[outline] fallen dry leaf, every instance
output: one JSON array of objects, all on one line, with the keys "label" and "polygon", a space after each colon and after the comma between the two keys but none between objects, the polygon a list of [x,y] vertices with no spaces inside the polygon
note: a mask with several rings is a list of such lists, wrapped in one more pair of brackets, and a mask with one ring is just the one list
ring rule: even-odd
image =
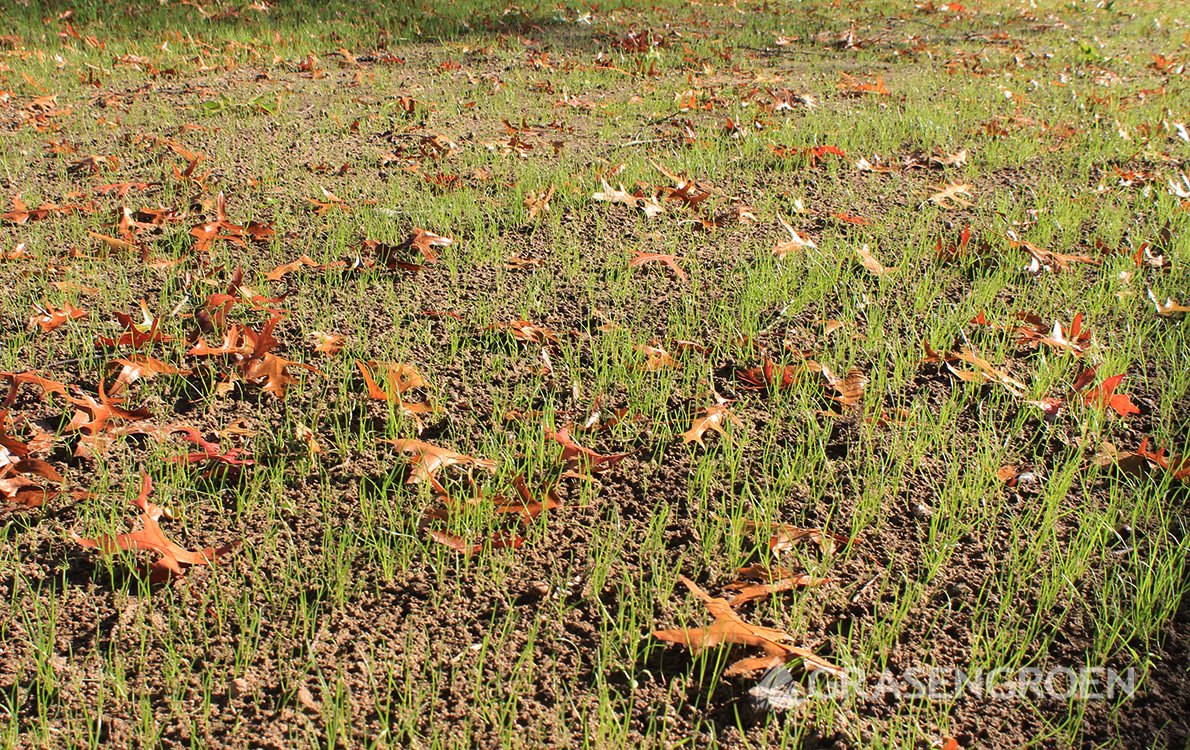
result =
[{"label": "fallen dry leaf", "polygon": [[140,518],[142,529],[130,533],[94,538],[84,538],[72,533],[73,540],[81,546],[98,549],[105,554],[113,554],[119,551],[150,551],[158,556],[150,568],[150,582],[155,583],[164,582],[174,576],[182,576],[186,573],[183,566],[212,565],[233,550],[238,542],[218,548],[206,548],[196,552],[188,551],[168,539],[160,527],[159,520],[165,513],[163,508],[148,501],[152,486],[148,473],[142,475],[142,484],[140,494],[133,504],[141,511]]},{"label": "fallen dry leaf", "polygon": [[800,588],[823,585],[830,579],[816,577],[806,574],[794,574],[777,566],[769,567],[755,564],[738,570],[738,580],[723,586],[726,590],[734,592],[728,602],[734,608],[738,608],[754,600],[767,598],[775,594]]},{"label": "fallen dry leaf", "polygon": [[744,428],[743,422],[736,416],[729,411],[725,401],[703,408],[694,419],[690,428],[681,435],[685,443],[695,442],[704,447],[703,437],[708,430],[714,430],[727,439],[727,434],[724,428],[724,422],[733,424],[740,429]]},{"label": "fallen dry leaf", "polygon": [[801,250],[805,248],[816,248],[818,247],[812,239],[804,238],[796,232],[790,224],[788,224],[778,211],[777,218],[782,227],[787,231],[791,238],[789,241],[778,243],[773,249],[773,254],[777,256],[782,256],[792,252]]},{"label": "fallen dry leaf", "polygon": [[933,203],[944,209],[953,209],[973,206],[972,202],[967,200],[962,196],[972,197],[971,186],[963,183],[952,183],[946,187],[938,188],[936,192],[927,198],[927,202]]},{"label": "fallen dry leaf", "polygon": [[657,254],[640,252],[638,251],[635,256],[630,262],[630,267],[639,267],[651,263],[661,263],[669,267],[681,281],[687,281],[688,277],[678,264],[676,256],[672,254]]},{"label": "fallen dry leaf", "polygon": [[708,627],[653,631],[653,637],[663,641],[685,645],[696,654],[706,649],[726,645],[737,645],[760,648],[764,655],[760,657],[748,657],[735,661],[723,674],[728,675],[746,674],[800,659],[807,671],[821,670],[834,674],[843,674],[841,670],[808,650],[792,645],[793,637],[784,631],[748,624],[735,613],[730,603],[722,598],[712,597],[683,575],[678,579],[698,598],[702,601],[715,619]]},{"label": "fallen dry leaf", "polygon": [[337,354],[342,350],[346,343],[343,336],[315,330],[311,332],[311,337],[315,345],[314,350],[319,353],[329,356],[333,356]]},{"label": "fallen dry leaf", "polygon": [[35,314],[29,318],[28,328],[37,327],[47,333],[54,330],[69,321],[81,319],[88,315],[87,311],[75,307],[67,301],[61,308],[55,308],[47,304],[44,309],[35,307]]},{"label": "fallen dry leaf", "polygon": [[579,476],[586,476],[580,470],[598,473],[609,469],[631,454],[627,453],[603,455],[579,445],[571,437],[568,429],[564,428],[555,433],[547,428],[545,432],[546,437],[559,443],[563,446],[561,458],[568,468],[568,473]]},{"label": "fallen dry leaf", "polygon": [[414,456],[410,461],[412,470],[407,481],[411,484],[426,481],[434,482],[434,474],[441,469],[454,465],[479,468],[491,472],[495,471],[496,463],[491,460],[478,458],[466,455],[416,439],[395,439],[382,441],[393,445],[400,451]]},{"label": "fallen dry leaf", "polygon": [[523,543],[523,538],[515,535],[503,534],[493,534],[487,542],[469,542],[458,536],[437,530],[428,530],[428,535],[434,541],[450,548],[466,556],[470,556],[479,552],[489,545],[494,549],[510,548],[515,549],[520,547]]},{"label": "fallen dry leaf", "polygon": [[1120,374],[1105,379],[1099,386],[1086,392],[1083,397],[1085,402],[1100,409],[1110,408],[1122,417],[1140,413],[1139,408],[1134,405],[1128,395],[1114,392],[1126,375]]},{"label": "fallen dry leaf", "polygon": [[874,275],[881,276],[887,275],[892,269],[887,268],[878,261],[872,253],[869,246],[866,243],[855,249],[855,250],[863,267]]}]

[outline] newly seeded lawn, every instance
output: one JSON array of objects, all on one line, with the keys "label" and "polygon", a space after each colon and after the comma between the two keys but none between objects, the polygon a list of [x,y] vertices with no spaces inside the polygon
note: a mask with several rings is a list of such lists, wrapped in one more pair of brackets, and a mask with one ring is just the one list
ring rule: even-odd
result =
[{"label": "newly seeded lawn", "polygon": [[[775,3],[536,4],[148,2],[5,2],[0,13],[0,309],[3,406],[0,499],[0,734],[9,747],[942,747],[1185,747],[1188,735],[1187,482],[1190,433],[1188,44],[1184,7],[1168,2]],[[748,647],[692,649],[651,635],[713,621],[679,575],[718,597],[751,564],[819,580],[739,606],[744,621],[780,630],[830,664],[859,671],[1135,668],[1140,687],[1130,699],[884,700],[861,691],[767,713],[748,699],[760,673],[723,675]],[[122,535],[144,527],[134,504],[146,475],[163,535],[211,564],[187,565]],[[821,531],[790,543],[781,524]],[[713,413],[721,430],[688,430]]]}]

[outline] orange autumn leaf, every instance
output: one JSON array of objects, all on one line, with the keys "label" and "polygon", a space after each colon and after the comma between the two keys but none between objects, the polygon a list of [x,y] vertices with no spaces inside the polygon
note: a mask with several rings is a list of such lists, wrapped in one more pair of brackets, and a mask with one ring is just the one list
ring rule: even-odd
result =
[{"label": "orange autumn leaf", "polygon": [[713,430],[726,438],[727,434],[724,428],[725,422],[733,424],[740,429],[744,428],[743,422],[728,410],[725,401],[703,408],[695,418],[690,428],[681,435],[685,443],[695,442],[704,447],[703,437],[708,430]]},{"label": "orange autumn leaf", "polygon": [[739,569],[737,580],[724,586],[726,590],[734,592],[728,603],[734,608],[738,608],[754,600],[767,598],[775,594],[800,588],[823,585],[830,579],[812,576],[808,574],[794,574],[778,566],[769,567],[755,564]]},{"label": "orange autumn leaf", "polygon": [[516,514],[521,516],[522,520],[526,523],[534,519],[542,513],[560,508],[562,504],[557,495],[557,485],[542,490],[543,500],[538,500],[534,498],[525,481],[523,474],[518,474],[512,481],[513,486],[517,493],[519,500],[508,500],[502,496],[497,498],[495,505],[496,512],[503,514]]},{"label": "orange autumn leaf", "polygon": [[279,265],[267,274],[265,278],[270,281],[280,281],[287,275],[304,267],[321,268],[319,264],[307,255],[303,255],[293,261]]},{"label": "orange autumn leaf", "polygon": [[[426,383],[417,369],[411,365],[400,363],[355,360],[355,362],[367,386],[369,397],[376,400],[391,401],[400,401],[403,394],[412,389],[426,387]],[[379,386],[376,379],[377,375],[384,381],[385,387]]]},{"label": "orange autumn leaf", "polygon": [[1100,409],[1110,408],[1122,417],[1140,413],[1140,409],[1133,403],[1128,395],[1115,392],[1124,378],[1125,374],[1119,374],[1106,379],[1097,387],[1084,394],[1084,400],[1087,404],[1092,405]]},{"label": "orange autumn leaf", "polygon": [[790,236],[790,240],[785,242],[778,243],[772,250],[773,254],[779,257],[789,253],[807,248],[818,249],[816,244],[811,238],[804,238],[796,232],[792,226],[777,212],[777,220]]},{"label": "orange autumn leaf", "polygon": [[496,466],[495,461],[473,457],[422,441],[414,439],[396,439],[381,441],[394,445],[398,451],[412,455],[410,462],[412,469],[407,482],[412,484],[433,480],[434,475],[441,469],[456,465],[482,469],[494,473]]},{"label": "orange autumn leaf", "polygon": [[466,556],[470,556],[481,551],[490,544],[493,549],[502,549],[507,548],[518,549],[523,543],[523,538],[515,535],[503,534],[493,534],[487,542],[469,542],[459,536],[436,530],[429,530],[427,533],[432,540]]},{"label": "orange autumn leaf", "polygon": [[339,353],[344,347],[346,342],[343,336],[315,330],[310,333],[315,345],[313,349],[317,352],[329,356],[333,356]]},{"label": "orange autumn leaf", "polygon": [[149,502],[148,497],[153,487],[148,473],[142,475],[141,493],[133,503],[141,512],[139,517],[142,528],[133,532],[112,536],[103,536],[96,538],[84,538],[72,532],[72,539],[81,546],[98,549],[105,554],[113,554],[120,551],[146,551],[156,554],[157,558],[150,567],[150,581],[154,583],[164,582],[175,576],[182,576],[186,573],[183,566],[212,565],[232,551],[239,542],[234,542],[219,548],[207,548],[197,551],[189,551],[168,539],[161,528],[159,521],[166,514],[164,508]]},{"label": "orange autumn leaf", "polygon": [[179,368],[147,355],[133,355],[127,358],[118,358],[108,363],[109,370],[119,366],[120,371],[116,379],[118,386],[112,388],[111,393],[117,393],[120,388],[130,385],[137,380],[142,378],[148,380],[162,374],[171,375],[189,375],[191,370]]},{"label": "orange autumn leaf", "polygon": [[652,635],[655,639],[687,646],[695,654],[707,649],[727,645],[735,645],[759,648],[764,655],[760,657],[746,657],[735,662],[725,671],[725,675],[745,674],[800,659],[808,671],[821,670],[840,675],[841,670],[808,650],[794,645],[792,636],[784,631],[750,624],[744,621],[732,608],[731,604],[722,598],[712,597],[685,576],[678,578],[703,603],[714,618],[714,622],[706,627],[654,631]]},{"label": "orange autumn leaf", "polygon": [[573,475],[584,476],[579,470],[585,470],[596,473],[608,470],[631,454],[627,453],[603,455],[577,444],[571,436],[567,427],[555,432],[546,429],[545,434],[547,438],[559,443],[563,446],[561,459],[567,466],[568,471]]},{"label": "orange autumn leaf", "polygon": [[872,253],[868,245],[866,243],[855,249],[861,264],[865,269],[874,275],[879,276],[887,275],[892,270],[880,263]]},{"label": "orange autumn leaf", "polygon": [[87,311],[75,307],[67,301],[61,308],[55,308],[47,304],[44,310],[35,307],[35,314],[29,318],[28,328],[37,327],[47,333],[54,330],[69,321],[83,318],[88,315]]},{"label": "orange autumn leaf", "polygon": [[845,406],[857,406],[861,401],[868,379],[864,372],[856,368],[851,368],[843,379],[837,376],[826,367],[822,367],[821,372],[828,385],[838,394],[830,397],[830,398]]},{"label": "orange autumn leaf", "polygon": [[633,259],[629,263],[630,267],[636,268],[651,263],[661,263],[667,266],[672,270],[679,280],[684,281],[688,280],[688,276],[681,268],[678,264],[676,256],[672,254],[664,254],[646,253],[638,251]]},{"label": "orange autumn leaf", "polygon": [[413,236],[409,241],[409,246],[421,253],[427,263],[435,263],[440,259],[435,247],[447,247],[453,244],[453,239],[439,235],[419,227],[415,227]]}]

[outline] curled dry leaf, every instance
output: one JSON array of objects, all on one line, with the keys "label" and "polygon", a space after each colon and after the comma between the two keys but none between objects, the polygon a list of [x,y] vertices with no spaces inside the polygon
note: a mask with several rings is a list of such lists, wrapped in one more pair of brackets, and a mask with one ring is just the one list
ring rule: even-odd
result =
[{"label": "curled dry leaf", "polygon": [[1133,403],[1128,395],[1115,392],[1124,378],[1124,373],[1107,378],[1098,386],[1086,392],[1083,397],[1086,403],[1102,410],[1110,408],[1122,417],[1140,413],[1139,408]]},{"label": "curled dry leaf", "polygon": [[615,203],[620,203],[634,207],[638,204],[638,198],[624,190],[622,183],[618,190],[611,187],[606,180],[600,180],[604,189],[600,192],[594,193],[592,197],[595,201]]},{"label": "curled dry leaf", "polygon": [[280,357],[270,352],[278,343],[272,332],[281,318],[275,316],[268,321],[258,333],[247,326],[240,327],[233,324],[225,334],[222,344],[211,347],[201,337],[187,353],[192,356],[226,357],[231,360],[235,372],[249,382],[263,386],[263,390],[278,398],[284,398],[289,386],[298,381],[289,371],[289,367],[298,367],[318,375],[317,368]]},{"label": "curled dry leaf", "polygon": [[1153,302],[1156,309],[1157,314],[1163,317],[1170,317],[1184,313],[1190,312],[1190,306],[1178,303],[1168,296],[1164,303],[1160,302],[1151,289],[1147,291],[1149,299]]},{"label": "curled dry leaf", "polygon": [[735,662],[725,671],[725,675],[746,674],[800,659],[807,671],[823,670],[832,674],[843,674],[841,670],[808,650],[794,645],[792,636],[786,632],[747,623],[734,612],[730,603],[722,598],[712,597],[686,577],[680,575],[679,580],[698,598],[702,601],[715,619],[708,627],[653,631],[653,637],[663,641],[685,645],[696,654],[706,649],[727,645],[737,645],[758,648],[764,653],[759,657],[746,657]]},{"label": "curled dry leaf", "polygon": [[1115,466],[1124,471],[1139,474],[1151,469],[1161,469],[1175,479],[1184,483],[1190,483],[1190,455],[1169,455],[1164,447],[1160,447],[1155,451],[1149,448],[1150,439],[1145,437],[1136,451],[1120,450],[1110,442],[1105,442],[1095,456],[1094,461],[1099,466]]},{"label": "curled dry leaf", "polygon": [[695,418],[690,428],[681,435],[685,443],[695,442],[704,447],[703,437],[708,430],[716,431],[726,439],[728,436],[724,428],[724,422],[734,424],[737,428],[744,429],[744,424],[740,419],[729,411],[725,401],[703,408]]},{"label": "curled dry leaf", "polygon": [[524,541],[522,537],[509,534],[493,534],[487,542],[469,542],[459,536],[436,530],[429,530],[428,535],[434,541],[450,548],[466,556],[470,556],[479,552],[490,545],[492,549],[517,548],[521,547]]},{"label": "curled dry leaf", "polygon": [[198,551],[189,551],[169,540],[162,531],[158,520],[166,513],[163,508],[148,501],[152,486],[149,474],[143,474],[140,495],[133,503],[140,511],[141,529],[130,533],[94,538],[83,538],[72,532],[72,539],[81,546],[98,549],[105,554],[113,554],[120,551],[146,551],[156,554],[157,558],[150,567],[150,582],[155,583],[164,582],[175,576],[182,576],[186,573],[183,566],[212,565],[232,551],[238,542],[218,548],[208,548]]},{"label": "curled dry leaf", "polygon": [[414,439],[382,440],[393,445],[400,451],[414,456],[410,461],[412,468],[407,482],[411,484],[433,480],[435,473],[444,468],[455,465],[478,468],[491,472],[495,471],[496,465],[494,461],[470,456],[422,441]]},{"label": "curled dry leaf", "polygon": [[864,390],[868,382],[866,374],[857,368],[851,368],[843,379],[837,376],[823,365],[821,372],[829,387],[835,391],[837,395],[829,397],[844,406],[854,406],[861,403]]},{"label": "curled dry leaf", "polygon": [[320,186],[320,190],[323,195],[323,199],[310,198],[306,199],[315,207],[315,213],[321,216],[325,216],[335,209],[341,210],[345,212],[350,212],[350,208],[344,200],[333,193]]},{"label": "curled dry leaf", "polygon": [[745,521],[745,530],[751,533],[771,533],[769,545],[774,554],[786,551],[801,543],[811,543],[817,545],[824,554],[833,554],[837,545],[848,545],[858,543],[857,539],[827,532],[821,529],[805,528],[780,523],[762,524],[751,521]]},{"label": "curled dry leaf", "polygon": [[303,255],[293,261],[279,265],[267,274],[265,278],[271,281],[280,281],[287,275],[304,267],[319,269],[323,267],[307,255]]},{"label": "curled dry leaf", "polygon": [[318,441],[315,433],[308,427],[300,423],[295,425],[295,438],[305,444],[309,455],[312,458],[325,452]]},{"label": "curled dry leaf", "polygon": [[642,367],[643,369],[650,372],[665,369],[681,367],[681,362],[673,358],[666,349],[651,344],[635,347],[637,351],[648,357]]},{"label": "curled dry leaf", "polygon": [[37,327],[47,333],[54,330],[69,321],[83,318],[88,315],[87,311],[75,307],[67,301],[61,308],[56,309],[47,304],[44,310],[35,306],[35,314],[30,317],[28,325],[30,329]]},{"label": "curled dry leaf", "polygon": [[29,449],[5,434],[0,449],[0,500],[4,501],[0,507],[0,511],[19,509],[27,510],[39,507],[47,500],[60,494],[60,490],[50,489],[41,482],[34,480],[33,475],[63,486],[65,481],[61,474],[51,465],[42,460],[18,456],[28,455]]},{"label": "curled dry leaf", "polygon": [[328,333],[316,330],[311,332],[311,337],[314,343],[314,350],[319,353],[329,356],[333,356],[337,354],[342,350],[346,343],[344,337],[340,335]]},{"label": "curled dry leaf", "polygon": [[[928,342],[926,342],[927,356],[923,361],[938,361],[945,362],[948,369],[957,377],[965,382],[980,383],[986,383],[990,382],[999,384],[1015,396],[1022,397],[1029,389],[1021,382],[976,354],[970,349],[965,349],[950,355],[941,355],[929,348]],[[975,366],[975,370],[960,369],[953,366],[951,362],[962,362]]]},{"label": "curled dry leaf", "polygon": [[781,389],[792,387],[800,375],[809,372],[821,372],[821,365],[813,360],[806,360],[800,365],[777,365],[770,359],[766,358],[762,367],[736,370],[736,378],[741,381],[742,387],[752,390],[762,390],[770,387]]},{"label": "curled dry leaf", "polygon": [[419,252],[424,258],[427,263],[435,263],[440,259],[435,247],[447,247],[453,244],[453,239],[435,234],[419,227],[415,227],[413,236],[408,242],[409,246]]},{"label": "curled dry leaf", "polygon": [[888,274],[892,269],[887,268],[878,261],[872,253],[869,246],[866,243],[855,249],[855,250],[863,267],[872,274],[878,276],[883,276]]},{"label": "curled dry leaf", "polygon": [[651,263],[661,263],[667,266],[672,270],[679,280],[683,281],[687,281],[688,277],[678,264],[676,256],[672,254],[657,254],[640,252],[638,251],[635,256],[630,262],[629,266],[635,268]]},{"label": "curled dry leaf", "polygon": [[550,208],[550,202],[555,192],[555,186],[551,184],[547,191],[530,191],[526,196],[524,200],[524,204],[531,220],[536,219],[539,215],[543,215],[549,212]]},{"label": "curled dry leaf", "polygon": [[509,500],[500,495],[495,502],[495,511],[502,514],[518,514],[525,523],[537,518],[542,512],[550,511],[560,508],[562,504],[558,497],[557,486],[543,488],[541,494],[543,499],[539,500],[534,498],[526,483],[523,474],[518,474],[512,481],[513,486],[517,493],[519,500]]},{"label": "curled dry leaf", "polygon": [[[400,363],[370,361],[366,363],[356,359],[356,364],[365,382],[370,398],[394,403],[405,415],[414,419],[420,427],[419,416],[432,412],[429,404],[411,401],[404,398],[404,394],[413,389],[426,387],[426,383],[416,368],[411,365]],[[376,376],[385,382],[383,388],[377,383]]]},{"label": "curled dry leaf", "polygon": [[142,320],[138,322],[133,315],[117,312],[115,316],[125,331],[119,338],[96,337],[96,347],[106,347],[129,346],[135,349],[139,349],[149,344],[174,341],[173,337],[163,334],[159,330],[160,318],[153,316],[148,309],[146,302],[142,298],[139,302]]},{"label": "curled dry leaf", "polygon": [[245,454],[243,448],[235,447],[225,451],[220,443],[206,440],[197,429],[189,425],[175,424],[168,428],[171,433],[183,433],[186,440],[194,444],[199,449],[184,456],[171,457],[166,460],[171,463],[186,463],[191,464],[208,462],[222,464],[226,466],[239,467],[253,466],[256,462],[250,458],[240,458]]},{"label": "curled dry leaf", "polygon": [[586,472],[599,473],[610,469],[632,453],[626,453],[603,455],[579,445],[571,437],[568,429],[564,428],[555,433],[547,428],[545,432],[546,437],[559,443],[563,446],[561,458],[567,466],[567,474],[580,477],[587,477]]},{"label": "curled dry leaf", "polygon": [[1039,274],[1042,270],[1057,271],[1071,271],[1074,264],[1099,265],[1101,260],[1084,255],[1072,254],[1065,254],[1047,250],[1027,241],[1019,240],[1014,232],[1009,231],[1010,246],[1014,248],[1023,249],[1030,255],[1031,260],[1030,265],[1026,270],[1033,274]]},{"label": "curled dry leaf", "polygon": [[535,324],[527,320],[519,320],[505,323],[501,322],[488,326],[488,330],[508,330],[515,339],[526,343],[555,344],[559,341],[559,332]]},{"label": "curled dry leaf", "polygon": [[775,246],[772,251],[774,255],[780,256],[807,248],[817,248],[816,243],[811,239],[801,237],[787,221],[777,212],[777,218],[782,227],[787,231],[791,238],[789,241],[780,243]]},{"label": "curled dry leaf", "polygon": [[[260,243],[267,242],[275,233],[271,227],[252,221],[246,226],[234,224],[227,219],[224,193],[220,192],[217,196],[215,202],[216,218],[212,221],[196,225],[189,232],[195,239],[194,249],[198,254],[210,251],[216,241],[222,240],[239,247],[246,248],[249,240]],[[197,162],[194,160],[187,171],[192,171]]]},{"label": "curled dry leaf", "polygon": [[1091,344],[1091,334],[1082,327],[1083,313],[1076,314],[1068,329],[1064,330],[1060,321],[1055,321],[1052,328],[1048,327],[1040,317],[1028,313],[1020,312],[1017,317],[1027,322],[1029,326],[1018,326],[1015,330],[1022,345],[1035,347],[1044,345],[1064,351],[1078,357],[1082,355]]},{"label": "curled dry leaf", "polygon": [[146,419],[151,415],[147,408],[131,409],[125,408],[123,399],[113,397],[106,393],[102,380],[98,385],[98,398],[82,392],[79,396],[66,395],[66,400],[77,407],[74,415],[64,430],[68,432],[78,431],[93,437],[106,430],[110,421],[114,420],[137,421]]}]

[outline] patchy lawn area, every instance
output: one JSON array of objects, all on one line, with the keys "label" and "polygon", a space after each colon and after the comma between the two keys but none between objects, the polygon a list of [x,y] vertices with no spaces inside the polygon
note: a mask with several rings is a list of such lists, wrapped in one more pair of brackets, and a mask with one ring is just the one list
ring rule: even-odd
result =
[{"label": "patchy lawn area", "polygon": [[0,13],[0,399],[0,736],[5,747],[864,747],[1185,747],[1190,733],[1190,608],[1186,607],[1190,465],[1190,133],[1190,31],[1171,3],[819,3],[501,4],[83,1],[6,3]]}]

